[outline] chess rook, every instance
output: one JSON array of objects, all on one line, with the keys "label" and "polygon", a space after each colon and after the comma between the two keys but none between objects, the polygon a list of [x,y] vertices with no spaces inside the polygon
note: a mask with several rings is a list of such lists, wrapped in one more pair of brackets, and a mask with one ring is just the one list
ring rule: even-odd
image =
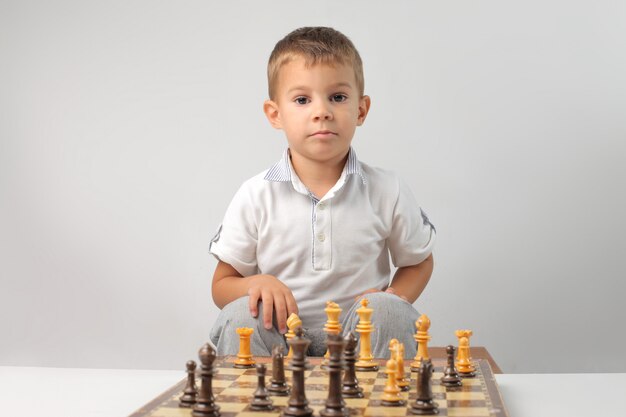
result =
[{"label": "chess rook", "polygon": [[250,349],[250,339],[255,329],[242,327],[243,328],[237,328],[236,331],[239,335],[240,339],[240,347],[239,352],[237,355],[237,360],[235,360],[234,367],[239,368],[252,368],[256,362],[252,359],[252,355]]}]

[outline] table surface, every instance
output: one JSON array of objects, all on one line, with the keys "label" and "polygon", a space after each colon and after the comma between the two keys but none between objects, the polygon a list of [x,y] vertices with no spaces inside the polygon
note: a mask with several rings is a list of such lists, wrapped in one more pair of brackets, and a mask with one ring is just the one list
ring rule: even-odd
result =
[{"label": "table surface", "polygon": [[[120,417],[127,416],[185,377],[184,371],[132,370],[19,367],[0,367],[0,415],[16,417],[43,415],[50,417]],[[495,376],[505,403],[511,417],[535,417],[622,416],[626,414],[626,407],[623,402],[623,396],[626,391],[626,373],[608,374],[499,374]]]}]

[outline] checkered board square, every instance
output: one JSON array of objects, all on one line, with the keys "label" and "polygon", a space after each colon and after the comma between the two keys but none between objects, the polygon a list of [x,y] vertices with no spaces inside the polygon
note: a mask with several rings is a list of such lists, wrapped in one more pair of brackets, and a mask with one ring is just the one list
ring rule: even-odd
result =
[{"label": "checkered board square", "polygon": [[[456,388],[448,388],[441,385],[440,381],[446,361],[433,360],[435,371],[432,378],[432,390],[439,409],[438,416],[479,417],[509,417],[507,413],[490,366],[486,360],[479,359],[473,361],[478,371],[476,377],[463,379],[463,386]],[[234,356],[218,358],[215,363],[217,372],[212,381],[214,395],[222,417],[279,417],[283,408],[286,407],[289,397],[271,396],[275,408],[273,411],[252,411],[249,406],[258,382],[255,369],[238,369],[233,367]],[[410,405],[416,399],[416,374],[411,372],[411,391],[401,393],[407,402],[407,406],[391,407],[382,405],[381,398],[386,381],[384,369],[385,360],[379,360],[380,370],[376,372],[357,372],[357,377],[364,393],[364,399],[343,398],[352,416],[375,417],[404,417],[413,416],[410,411]],[[129,417],[191,417],[191,408],[181,408],[178,404],[186,383],[185,377],[183,380],[135,412]],[[314,415],[318,416],[328,396],[328,373],[320,367],[321,358],[309,358],[312,369],[305,372],[305,389],[310,408],[314,409]],[[268,367],[266,381],[268,385],[271,377],[271,358],[257,356],[256,363],[265,363]],[[285,370],[288,384],[291,385],[291,371]],[[198,376],[195,383],[200,387],[200,380]],[[405,371],[409,373],[408,364]]]}]

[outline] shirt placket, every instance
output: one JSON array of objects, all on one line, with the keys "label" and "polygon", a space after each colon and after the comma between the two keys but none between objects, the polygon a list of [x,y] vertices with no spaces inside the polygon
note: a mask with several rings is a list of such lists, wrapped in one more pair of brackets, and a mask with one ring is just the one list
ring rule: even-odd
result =
[{"label": "shirt placket", "polygon": [[327,270],[331,268],[332,248],[332,232],[331,211],[332,207],[331,200],[324,200],[317,203],[315,207],[315,215],[313,219],[313,270]]}]

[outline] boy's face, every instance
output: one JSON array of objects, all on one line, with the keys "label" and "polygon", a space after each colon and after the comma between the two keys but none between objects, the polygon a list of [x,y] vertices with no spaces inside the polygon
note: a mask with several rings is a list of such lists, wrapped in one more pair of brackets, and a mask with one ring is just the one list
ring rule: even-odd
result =
[{"label": "boy's face", "polygon": [[345,65],[332,66],[321,64],[306,68],[304,58],[296,58],[283,66],[280,71],[274,100],[267,100],[264,105],[264,110],[272,126],[285,132],[293,160],[314,162],[326,164],[337,164],[347,155],[356,127],[362,125],[369,111],[370,101],[368,96],[360,97],[353,68]]}]

